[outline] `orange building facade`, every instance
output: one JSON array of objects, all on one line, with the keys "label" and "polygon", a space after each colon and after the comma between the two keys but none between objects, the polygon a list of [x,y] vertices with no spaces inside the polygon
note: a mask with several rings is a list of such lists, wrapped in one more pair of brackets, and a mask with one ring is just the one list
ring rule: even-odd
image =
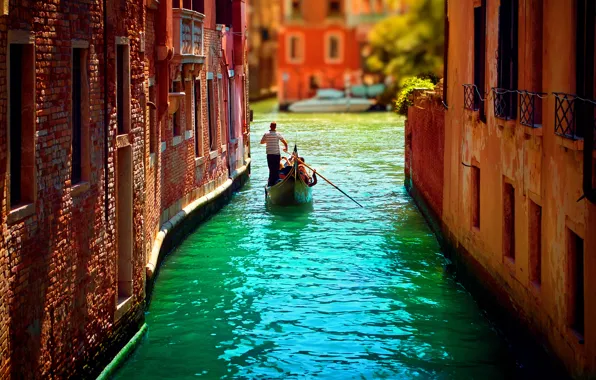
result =
[{"label": "orange building facade", "polygon": [[[444,97],[436,101],[418,99],[415,107],[410,107],[407,135],[409,189],[436,226],[462,272],[470,273],[486,291],[488,302],[501,304],[541,344],[560,360],[573,376],[596,376],[596,154],[594,148],[595,122],[595,32],[596,10],[593,0],[464,0],[449,3],[447,14],[448,38]],[[430,163],[424,153],[442,150],[442,158]],[[442,187],[433,188],[437,174],[442,180]],[[422,109],[433,111],[433,117],[424,118]],[[435,119],[436,114],[444,114],[444,118]],[[442,166],[439,171],[431,166]]]},{"label": "orange building facade", "polygon": [[344,89],[351,84],[359,84],[361,72],[360,52],[356,40],[356,30],[348,25],[349,2],[345,0],[285,0],[281,7],[282,26],[278,35],[278,98],[281,108],[295,101],[313,96],[318,88]]}]

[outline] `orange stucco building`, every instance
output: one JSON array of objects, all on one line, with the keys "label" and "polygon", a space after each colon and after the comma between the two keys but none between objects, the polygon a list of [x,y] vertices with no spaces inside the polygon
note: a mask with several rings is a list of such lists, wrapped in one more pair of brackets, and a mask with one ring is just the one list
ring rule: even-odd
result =
[{"label": "orange stucco building", "polygon": [[[499,303],[539,342],[558,358],[573,376],[596,376],[596,155],[594,149],[595,50],[594,29],[596,11],[594,2],[587,0],[463,0],[449,3],[447,15],[448,37],[444,99],[421,101],[410,109],[407,136],[409,184],[412,193],[431,217],[462,272],[470,273],[490,295],[490,303]],[[430,164],[424,153],[442,150],[442,156]],[[438,174],[443,186],[435,189],[429,178]],[[432,110],[432,117],[420,116]]]},{"label": "orange stucco building", "polygon": [[312,96],[317,88],[329,88],[344,89],[347,83],[358,83],[360,75],[360,54],[356,40],[356,30],[348,25],[347,15],[349,7],[346,0],[287,0],[282,3],[281,9],[282,15],[282,26],[278,35],[278,99],[282,107],[294,101]]}]

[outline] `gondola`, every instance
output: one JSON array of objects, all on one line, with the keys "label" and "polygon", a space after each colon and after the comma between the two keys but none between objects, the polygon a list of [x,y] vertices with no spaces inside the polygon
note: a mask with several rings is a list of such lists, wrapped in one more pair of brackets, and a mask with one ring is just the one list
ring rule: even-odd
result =
[{"label": "gondola", "polygon": [[[295,205],[308,203],[312,201],[312,188],[307,185],[298,173],[299,173],[298,166],[299,164],[297,159],[294,159],[293,167],[284,179],[272,186],[266,186],[265,189],[267,199],[271,204],[278,205]],[[292,155],[296,158],[298,157],[296,146]]]}]

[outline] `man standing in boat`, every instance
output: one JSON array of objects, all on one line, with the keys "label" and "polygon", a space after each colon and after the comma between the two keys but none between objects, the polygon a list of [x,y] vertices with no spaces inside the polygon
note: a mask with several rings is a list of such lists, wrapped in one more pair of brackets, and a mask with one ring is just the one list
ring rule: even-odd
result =
[{"label": "man standing in boat", "polygon": [[261,140],[260,144],[266,144],[266,150],[269,173],[268,186],[273,186],[279,179],[279,169],[281,156],[279,144],[280,140],[284,145],[284,151],[287,152],[288,148],[287,142],[281,134],[276,131],[276,123],[272,122],[270,125],[270,131],[264,134]]}]

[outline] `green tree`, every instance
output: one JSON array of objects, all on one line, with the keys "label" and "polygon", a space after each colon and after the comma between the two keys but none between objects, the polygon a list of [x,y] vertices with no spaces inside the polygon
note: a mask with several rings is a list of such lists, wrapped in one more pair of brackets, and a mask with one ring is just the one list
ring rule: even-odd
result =
[{"label": "green tree", "polygon": [[370,33],[369,37],[372,50],[367,62],[368,69],[373,72],[377,72],[395,77],[397,86],[401,87],[407,78],[424,75],[428,75],[442,77],[444,44],[444,0],[406,0],[408,4],[408,10],[404,14],[392,16],[378,23]]}]

